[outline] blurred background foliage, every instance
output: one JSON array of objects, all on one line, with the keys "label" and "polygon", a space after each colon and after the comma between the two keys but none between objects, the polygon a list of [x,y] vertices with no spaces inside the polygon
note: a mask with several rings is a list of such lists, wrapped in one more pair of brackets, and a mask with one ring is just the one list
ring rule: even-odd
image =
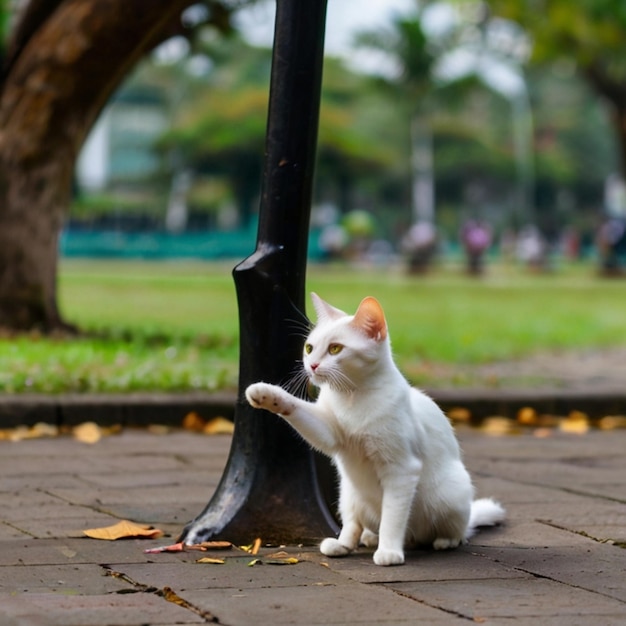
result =
[{"label": "blurred background foliage", "polygon": [[[432,187],[434,221],[443,239],[456,242],[462,223],[471,217],[487,220],[499,234],[532,223],[554,240],[571,226],[589,243],[606,212],[606,182],[621,173],[620,142],[614,103],[599,91],[589,73],[601,74],[620,86],[626,82],[626,67],[619,47],[626,31],[623,4],[618,1],[586,2],[511,0],[416,2],[414,11],[400,14],[373,31],[356,33],[353,50],[371,49],[385,60],[383,72],[356,69],[344,58],[327,58],[325,63],[316,182],[314,227],[338,223],[351,211],[368,211],[376,225],[376,235],[397,250],[403,234],[421,214],[413,187],[421,175]],[[97,184],[89,183],[84,169],[79,168],[71,225],[105,226],[112,215],[137,227],[137,214],[148,216],[142,226],[170,231],[244,229],[254,224],[260,189],[271,49],[250,45],[241,31],[222,36],[210,29],[185,42],[169,42],[137,68],[102,117],[109,120],[106,174]],[[132,133],[121,133],[119,150],[115,153],[113,121],[116,107],[120,117],[134,116],[148,125],[148,113],[159,119],[136,140],[135,154],[152,164],[132,176],[133,167],[114,167],[121,151],[128,157]],[[431,150],[432,171],[414,166],[426,128]]]},{"label": "blurred background foliage", "polygon": [[[388,310],[398,362],[416,384],[500,385],[500,381],[441,373],[435,364],[471,366],[492,361],[521,358],[542,350],[602,349],[622,341],[625,320],[620,284],[597,280],[588,263],[577,267],[560,259],[549,264],[555,271],[548,281],[514,262],[516,235],[536,232],[549,242],[551,253],[576,259],[589,254],[606,255],[607,247],[596,247],[598,228],[609,218],[624,225],[626,210],[623,176],[626,150],[626,65],[621,48],[626,38],[626,6],[622,0],[467,0],[421,1],[373,29],[355,33],[349,54],[325,59],[310,251],[313,258],[356,262],[310,267],[310,282],[329,300],[350,310],[365,290],[380,296]],[[217,389],[237,385],[236,303],[227,267],[221,264],[112,262],[94,257],[241,259],[253,250],[263,160],[271,49],[252,42],[244,27],[224,33],[204,24],[200,4],[185,18],[197,24],[192,36],[171,38],[137,66],[104,110],[83,149],[75,177],[73,205],[61,240],[60,304],[86,333],[79,337],[5,334],[0,337],[0,389],[9,392],[107,391]],[[423,261],[407,233],[420,221],[432,222],[442,260],[433,276],[418,283],[395,261],[414,256],[409,267],[419,272]],[[464,248],[493,264],[482,282],[463,277],[458,253]],[[472,250],[460,233],[471,220],[486,223],[481,245]],[[5,32],[13,4],[0,1],[0,29]],[[519,259],[533,262],[536,249]],[[468,269],[480,273],[480,261]],[[259,0],[239,6],[269,4]]]}]

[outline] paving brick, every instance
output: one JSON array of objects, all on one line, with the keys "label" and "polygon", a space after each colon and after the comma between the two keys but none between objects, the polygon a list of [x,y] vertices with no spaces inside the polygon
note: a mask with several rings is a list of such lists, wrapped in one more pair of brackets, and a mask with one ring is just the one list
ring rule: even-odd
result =
[{"label": "paving brick", "polygon": [[54,593],[45,594],[37,593],[29,593],[22,596],[13,596],[4,594],[0,595],[0,613],[1,623],[11,626],[97,626],[105,624],[114,624],[118,626],[142,626],[149,624],[156,626],[164,624],[184,624],[207,623],[201,616],[153,594],[144,593],[70,596]]},{"label": "paving brick", "polygon": [[529,577],[524,579],[508,580],[496,579],[430,582],[389,583],[388,587],[426,604],[475,621],[503,618],[532,617],[542,624],[545,618],[569,616],[575,617],[595,615],[622,616],[626,621],[626,604],[599,594],[540,578]]},{"label": "paving brick", "polygon": [[120,579],[106,575],[106,569],[96,564],[57,564],[53,565],[35,565],[9,568],[0,566],[0,593],[61,593],[69,595],[95,595],[119,592],[121,590],[131,590],[132,586]]},{"label": "paving brick", "polygon": [[11,524],[26,534],[39,539],[51,538],[55,537],[61,539],[71,537],[83,537],[82,529],[110,526],[118,522],[118,518],[87,510],[80,515],[80,507],[66,508],[65,514],[55,517],[40,517],[12,520]]},{"label": "paving brick", "polygon": [[158,562],[146,564],[111,564],[112,568],[125,573],[133,579],[142,583],[159,587],[169,586],[182,593],[190,590],[213,589],[230,589],[281,588],[308,585],[322,586],[350,584],[349,580],[340,574],[311,561],[300,562],[294,565],[247,565],[255,558],[249,555],[244,557],[223,557],[218,554],[211,554],[212,557],[223,558],[224,565],[195,563],[195,558],[201,558],[205,554],[198,554],[191,561],[165,565]]},{"label": "paving brick", "polygon": [[185,592],[184,597],[196,605],[212,610],[222,622],[231,626],[248,626],[252,624],[340,624],[449,623],[449,615],[384,588],[354,584],[333,586],[317,585],[297,586],[276,590],[272,588],[255,588],[213,589]]},{"label": "paving brick", "polygon": [[492,578],[519,578],[527,575],[503,564],[497,563],[476,553],[471,545],[449,551],[407,551],[406,556],[406,565],[398,568],[382,568],[375,565],[372,559],[372,552],[363,550],[359,553],[340,559],[325,559],[335,571],[362,583],[385,583],[393,581],[427,581]]},{"label": "paving brick", "polygon": [[[10,566],[91,563],[106,564],[110,562],[121,563],[144,563],[154,559],[143,553],[146,548],[162,545],[164,541],[131,539],[112,541],[97,540],[88,538],[36,539],[26,537],[22,539],[0,541],[0,566]],[[174,555],[160,554],[159,563],[178,562]]]},{"label": "paving brick", "polygon": [[[19,626],[141,624],[198,623],[202,618],[194,611],[171,603],[155,593],[146,593],[141,585],[172,588],[199,610],[211,610],[224,624],[279,623],[318,624],[455,624],[471,619],[496,624],[567,626],[626,624],[624,550],[590,538],[613,534],[623,537],[625,498],[618,497],[626,482],[623,460],[626,432],[593,433],[580,437],[558,434],[545,440],[527,436],[493,438],[461,429],[460,437],[480,494],[501,498],[510,517],[502,527],[479,532],[468,546],[449,552],[410,551],[405,567],[379,568],[372,563],[370,549],[342,559],[328,559],[315,549],[290,547],[306,561],[293,566],[246,566],[251,557],[230,550],[226,565],[203,565],[194,563],[200,552],[145,554],[144,549],[173,542],[183,526],[205,506],[221,474],[230,446],[229,437],[207,437],[181,431],[162,436],[131,429],[89,446],[67,438],[0,443],[0,471],[4,471],[0,494],[0,583],[13,593],[0,595],[0,625]],[[104,526],[120,517],[158,525],[171,535],[157,540],[100,541],[73,536],[85,527]],[[139,587],[124,579],[102,578],[105,566],[127,574]]]},{"label": "paving brick", "polygon": [[567,546],[536,548],[531,548],[524,550],[509,548],[482,548],[481,553],[499,562],[504,562],[520,571],[563,583],[570,589],[587,590],[622,601],[626,610],[626,556],[623,549],[615,546],[601,544],[588,540],[586,545]]}]

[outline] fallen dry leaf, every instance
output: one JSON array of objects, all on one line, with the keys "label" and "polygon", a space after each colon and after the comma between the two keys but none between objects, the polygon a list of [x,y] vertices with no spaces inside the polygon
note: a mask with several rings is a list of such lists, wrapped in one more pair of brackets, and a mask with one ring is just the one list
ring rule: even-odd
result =
[{"label": "fallen dry leaf", "polygon": [[265,559],[266,558],[271,559],[278,559],[289,558],[290,554],[285,551],[281,550],[281,551],[266,555]]},{"label": "fallen dry leaf", "polygon": [[559,423],[559,429],[563,432],[571,434],[586,434],[590,429],[590,424],[588,416],[586,414],[579,411],[572,411],[567,418],[566,418]]},{"label": "fallen dry leaf", "polygon": [[519,432],[518,424],[514,421],[506,417],[497,416],[493,416],[485,419],[480,426],[480,430],[491,436],[498,436],[514,434]]},{"label": "fallen dry leaf", "polygon": [[199,559],[198,560],[197,558],[196,563],[210,564],[224,564],[226,560],[222,559],[215,558],[209,557],[204,557]]},{"label": "fallen dry leaf", "polygon": [[187,544],[180,542],[170,545],[151,548],[144,550],[144,553],[158,553],[169,552],[196,551],[221,550],[231,548],[233,543],[225,541],[208,541],[197,544]]},{"label": "fallen dry leaf", "polygon": [[273,559],[263,559],[263,564],[278,565],[290,565],[299,563],[298,559],[294,557],[287,557],[289,558]]},{"label": "fallen dry leaf", "polygon": [[217,417],[207,422],[202,431],[203,433],[208,435],[233,434],[234,430],[234,424],[233,422],[222,417]]},{"label": "fallen dry leaf", "polygon": [[536,425],[538,416],[536,410],[531,407],[523,407],[518,411],[517,416],[517,420],[520,424],[528,426]]},{"label": "fallen dry leaf", "polygon": [[106,527],[83,530],[83,533],[90,538],[105,540],[115,540],[125,538],[146,538],[155,539],[164,535],[163,531],[148,525],[141,525],[127,520],[123,520],[113,525]]},{"label": "fallen dry leaf", "polygon": [[250,551],[251,555],[257,555],[261,545],[261,538],[256,538],[254,542]]},{"label": "fallen dry leaf", "polygon": [[187,430],[191,430],[197,432],[202,432],[206,424],[205,420],[199,415],[195,411],[191,411],[183,418],[182,427]]},{"label": "fallen dry leaf", "polygon": [[228,549],[234,546],[232,543],[227,541],[220,541],[216,540],[214,541],[209,541],[203,542],[199,544],[194,544],[187,546],[188,549],[197,546],[207,550],[212,549]]},{"label": "fallen dry leaf", "polygon": [[55,425],[40,422],[30,427],[23,425],[18,426],[15,428],[1,431],[0,439],[7,439],[11,441],[20,441],[25,439],[29,439],[47,437],[54,437],[59,435],[59,428]]},{"label": "fallen dry leaf", "polygon": [[258,552],[262,543],[261,538],[256,538],[252,544],[238,546],[240,549],[253,555],[256,555]]},{"label": "fallen dry leaf", "polygon": [[549,428],[537,428],[537,429],[533,431],[533,436],[537,438],[547,438],[552,436],[553,434],[553,430]]},{"label": "fallen dry leaf", "polygon": [[100,440],[103,434],[101,428],[94,422],[85,422],[78,425],[73,428],[72,433],[75,439],[84,443],[93,444]]},{"label": "fallen dry leaf", "polygon": [[450,420],[457,422],[469,422],[471,419],[471,413],[468,408],[460,407],[452,407],[448,412],[448,416]]},{"label": "fallen dry leaf", "polygon": [[185,546],[182,542],[178,542],[178,543],[166,546],[157,547],[155,548],[151,548],[144,550],[144,554],[150,554],[168,552],[180,552],[185,550]]},{"label": "fallen dry leaf", "polygon": [[598,428],[602,430],[611,430],[621,428],[626,428],[626,416],[618,415],[614,416],[606,416],[601,418],[598,422]]},{"label": "fallen dry leaf", "polygon": [[169,426],[161,424],[149,424],[146,428],[149,433],[156,435],[165,435],[169,434],[173,429]]}]

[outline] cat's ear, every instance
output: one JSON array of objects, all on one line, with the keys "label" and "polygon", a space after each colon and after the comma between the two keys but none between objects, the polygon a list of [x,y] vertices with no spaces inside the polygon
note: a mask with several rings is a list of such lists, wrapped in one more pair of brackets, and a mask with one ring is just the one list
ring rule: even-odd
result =
[{"label": "cat's ear", "polygon": [[351,324],[363,331],[371,338],[377,341],[383,341],[387,336],[387,326],[383,310],[379,302],[374,297],[366,297],[359,306]]},{"label": "cat's ear", "polygon": [[312,292],[311,295],[312,300],[316,313],[318,322],[332,321],[347,316],[346,313],[332,306],[320,298],[317,294]]}]

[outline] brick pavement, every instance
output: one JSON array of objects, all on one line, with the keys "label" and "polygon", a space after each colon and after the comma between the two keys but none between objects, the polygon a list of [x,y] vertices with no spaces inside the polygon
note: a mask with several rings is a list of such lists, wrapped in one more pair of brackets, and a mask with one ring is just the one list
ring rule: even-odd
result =
[{"label": "brick pavement", "polygon": [[[200,624],[215,621],[229,626],[255,624],[460,624],[470,622],[493,624],[623,625],[626,621],[626,430],[571,435],[554,431],[542,439],[529,434],[494,438],[464,427],[458,432],[480,495],[494,495],[508,508],[509,522],[502,528],[481,532],[469,545],[452,552],[415,551],[408,554],[406,566],[391,568],[374,567],[369,550],[335,561],[319,555],[315,548],[288,546],[286,550],[301,559],[296,565],[247,565],[252,558],[237,550],[213,554],[225,558],[225,564],[196,564],[199,553],[144,554],[143,548],[171,543],[183,525],[203,508],[217,484],[228,453],[229,436],[205,436],[177,430],[163,436],[132,428],[88,446],[68,437],[0,442],[0,624],[11,626],[72,626]],[[99,541],[82,537],[81,529],[111,524],[122,518],[154,525],[171,534],[159,540]],[[274,550],[263,547],[262,556]]]}]

